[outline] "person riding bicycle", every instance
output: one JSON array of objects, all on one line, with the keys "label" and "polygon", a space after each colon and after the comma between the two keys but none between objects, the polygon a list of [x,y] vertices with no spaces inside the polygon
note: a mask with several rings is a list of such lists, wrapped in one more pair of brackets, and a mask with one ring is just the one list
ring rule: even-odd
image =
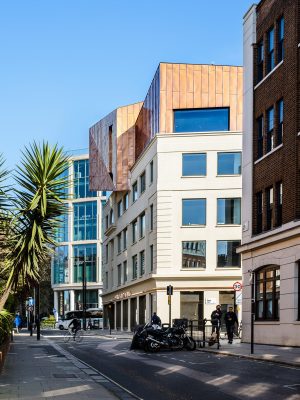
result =
[{"label": "person riding bicycle", "polygon": [[72,333],[75,335],[78,330],[80,330],[81,326],[81,321],[76,318],[74,318],[70,323],[68,326],[69,330],[71,328]]}]

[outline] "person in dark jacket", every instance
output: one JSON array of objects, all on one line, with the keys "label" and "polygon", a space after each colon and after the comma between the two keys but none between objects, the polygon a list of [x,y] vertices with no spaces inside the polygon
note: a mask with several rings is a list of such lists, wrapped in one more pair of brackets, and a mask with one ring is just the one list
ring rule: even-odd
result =
[{"label": "person in dark jacket", "polygon": [[159,325],[160,327],[161,323],[161,320],[156,313],[157,312],[153,312],[153,315],[151,320],[151,324],[154,325]]},{"label": "person in dark jacket", "polygon": [[229,307],[229,309],[227,313],[225,315],[225,321],[228,339],[228,343],[232,344],[233,340],[233,335],[235,324],[238,324],[238,321],[236,313],[233,311],[233,307]]},{"label": "person in dark jacket", "polygon": [[217,309],[213,311],[211,315],[212,331],[213,334],[215,332],[218,333],[220,328],[221,322],[222,313],[221,309],[221,305],[217,305],[216,308]]}]

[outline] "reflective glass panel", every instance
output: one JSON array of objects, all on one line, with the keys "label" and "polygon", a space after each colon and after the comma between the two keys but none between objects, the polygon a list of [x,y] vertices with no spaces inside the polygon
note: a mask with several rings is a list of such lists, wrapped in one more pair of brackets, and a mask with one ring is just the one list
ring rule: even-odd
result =
[{"label": "reflective glass panel", "polygon": [[182,242],[182,267],[185,268],[205,268],[206,266],[206,242],[204,241],[184,241],[186,242]]},{"label": "reflective glass panel", "polygon": [[240,267],[241,265],[241,261],[240,256],[241,255],[236,252],[237,247],[239,247],[241,242],[239,241],[217,241],[217,266],[220,267]]},{"label": "reflective glass panel", "polygon": [[88,282],[96,282],[97,278],[96,269],[97,251],[96,244],[88,244],[82,245],[73,246],[73,277],[74,283],[81,283],[83,278],[83,269],[85,266],[86,280]]},{"label": "reflective glass panel", "polygon": [[60,246],[55,249],[55,253],[53,259],[54,284],[69,283],[68,261],[68,247],[66,246]]},{"label": "reflective glass panel", "polygon": [[96,191],[90,191],[89,188],[89,161],[87,158],[86,160],[82,160],[74,161],[74,197],[77,198],[96,197],[97,193]]},{"label": "reflective glass panel", "polygon": [[241,174],[241,155],[240,151],[235,153],[218,153],[218,175],[237,175]]},{"label": "reflective glass panel", "polygon": [[83,240],[93,240],[97,239],[97,201],[91,202],[74,203],[74,241]]},{"label": "reflective glass panel", "polygon": [[205,176],[206,174],[206,154],[204,153],[191,153],[187,154],[182,154],[182,175],[185,176]]},{"label": "reflective glass panel", "polygon": [[192,225],[205,225],[206,223],[206,199],[183,199],[182,202],[182,224],[187,226]]},{"label": "reflective glass panel", "polygon": [[187,132],[198,132],[221,131],[229,131],[229,108],[210,108],[208,109],[200,109],[182,110],[178,110],[174,111],[174,133]]}]

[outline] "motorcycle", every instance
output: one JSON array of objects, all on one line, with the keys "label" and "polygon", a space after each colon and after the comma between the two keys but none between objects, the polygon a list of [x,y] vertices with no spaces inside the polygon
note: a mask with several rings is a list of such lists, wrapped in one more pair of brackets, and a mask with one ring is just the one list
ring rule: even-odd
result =
[{"label": "motorcycle", "polygon": [[152,330],[152,328],[151,324],[148,324],[144,325],[139,325],[135,327],[134,332],[134,333],[131,345],[130,350],[140,349],[144,349],[145,350],[146,343],[146,339],[148,335],[148,331],[151,330]]},{"label": "motorcycle", "polygon": [[165,330],[163,329],[148,329],[147,334],[145,338],[144,349],[150,352],[156,352],[161,349],[178,350],[182,350],[184,347],[188,350],[193,350],[196,348],[196,344],[194,340],[186,334],[185,326],[174,326]]}]

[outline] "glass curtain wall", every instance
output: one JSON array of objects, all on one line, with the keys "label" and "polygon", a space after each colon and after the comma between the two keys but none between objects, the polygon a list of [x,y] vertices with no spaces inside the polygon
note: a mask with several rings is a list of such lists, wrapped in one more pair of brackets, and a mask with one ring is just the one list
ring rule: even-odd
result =
[{"label": "glass curtain wall", "polygon": [[55,253],[53,259],[53,270],[54,274],[53,279],[54,284],[69,283],[68,264],[68,247],[66,246],[60,246],[55,249]]},{"label": "glass curtain wall", "polygon": [[88,244],[82,245],[73,246],[73,275],[74,283],[82,283],[82,276],[84,264],[85,262],[86,280],[88,282],[96,282],[97,280],[96,266],[97,262],[97,251],[96,244]]},{"label": "glass curtain wall", "polygon": [[97,201],[92,201],[90,202],[74,203],[74,241],[85,240],[97,240]]},{"label": "glass curtain wall", "polygon": [[90,191],[89,188],[89,160],[79,160],[74,162],[74,196],[76,199],[79,198],[96,197],[97,193],[94,191]]}]

